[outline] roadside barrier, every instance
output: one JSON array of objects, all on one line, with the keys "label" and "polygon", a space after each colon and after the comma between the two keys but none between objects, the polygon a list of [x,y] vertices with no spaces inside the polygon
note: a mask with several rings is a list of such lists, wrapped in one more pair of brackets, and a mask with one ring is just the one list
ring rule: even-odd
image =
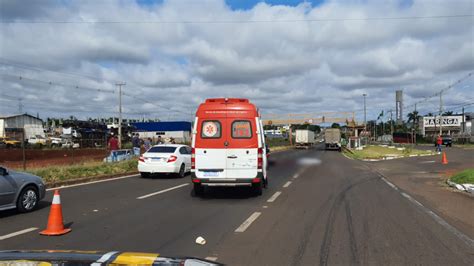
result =
[{"label": "roadside barrier", "polygon": [[41,235],[53,236],[62,235],[67,233],[71,231],[71,229],[69,228],[65,228],[63,222],[62,210],[61,205],[59,190],[55,190],[53,199],[46,229],[40,232]]}]

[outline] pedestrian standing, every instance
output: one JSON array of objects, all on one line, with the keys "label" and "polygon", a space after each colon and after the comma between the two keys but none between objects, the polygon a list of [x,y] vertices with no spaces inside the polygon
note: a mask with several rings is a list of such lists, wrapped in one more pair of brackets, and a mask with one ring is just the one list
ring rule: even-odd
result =
[{"label": "pedestrian standing", "polygon": [[441,135],[438,135],[436,143],[437,145],[437,152],[441,152],[441,151],[442,140]]},{"label": "pedestrian standing", "polygon": [[112,157],[112,162],[118,161],[117,160],[117,155],[116,151],[120,148],[118,148],[118,140],[113,133],[112,134],[111,138],[110,138],[108,143],[108,147],[111,153]]},{"label": "pedestrian standing", "polygon": [[132,139],[132,143],[134,155],[138,156],[139,154],[140,156],[140,141],[139,134],[137,133],[133,135]]},{"label": "pedestrian standing", "polygon": [[144,147],[145,151],[148,151],[151,147],[151,138],[145,138],[144,143]]},{"label": "pedestrian standing", "polygon": [[157,140],[157,144],[163,144],[163,142],[161,136],[158,136]]}]

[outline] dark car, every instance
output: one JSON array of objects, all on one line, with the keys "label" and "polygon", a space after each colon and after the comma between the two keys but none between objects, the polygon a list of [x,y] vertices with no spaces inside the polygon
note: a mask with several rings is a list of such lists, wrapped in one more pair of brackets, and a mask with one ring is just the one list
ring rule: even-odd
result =
[{"label": "dark car", "polygon": [[[447,147],[452,147],[452,137],[448,135],[443,135],[441,136],[442,140],[442,145],[445,145]],[[435,140],[435,147],[437,144],[437,137]]]}]

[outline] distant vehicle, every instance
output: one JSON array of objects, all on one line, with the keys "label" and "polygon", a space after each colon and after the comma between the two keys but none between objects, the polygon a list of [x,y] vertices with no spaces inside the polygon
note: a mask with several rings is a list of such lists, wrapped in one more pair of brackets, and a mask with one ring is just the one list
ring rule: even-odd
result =
[{"label": "distant vehicle", "polygon": [[142,177],[146,178],[153,174],[158,174],[162,173],[171,174],[176,174],[180,177],[184,177],[186,173],[191,170],[191,149],[189,146],[176,144],[160,144],[152,147],[142,155],[139,157],[138,170]]},{"label": "distant vehicle", "polygon": [[45,185],[40,177],[26,173],[12,171],[0,166],[0,210],[4,210],[17,208],[21,212],[29,212],[33,210],[37,207],[39,201],[44,198],[46,192]]},{"label": "distant vehicle", "polygon": [[315,135],[313,131],[306,129],[297,129],[296,132],[295,144],[296,148],[305,148],[307,149],[314,145],[315,141]]},{"label": "distant vehicle", "polygon": [[42,145],[40,146],[46,145],[46,138],[43,137],[39,135],[35,135],[37,136],[31,136],[28,140],[28,144],[33,145]]},{"label": "distant vehicle", "polygon": [[61,138],[54,137],[50,137],[49,140],[51,147],[61,147],[63,142],[63,139]]},{"label": "distant vehicle", "polygon": [[15,140],[11,138],[7,137],[0,137],[0,141],[4,142],[7,148],[20,147],[21,145],[21,141]]},{"label": "distant vehicle", "polygon": [[325,131],[325,137],[324,135],[325,141],[325,149],[328,150],[337,150],[341,151],[341,133],[340,129],[336,128],[327,128]]},{"label": "distant vehicle", "polygon": [[[452,137],[449,135],[443,135],[441,136],[442,140],[442,145],[445,145],[447,147],[452,147]],[[437,138],[435,138],[435,147],[437,144]]]},{"label": "distant vehicle", "polygon": [[194,125],[192,143],[193,150],[191,175],[195,194],[199,196],[204,193],[204,188],[210,186],[247,186],[252,187],[256,195],[261,195],[263,187],[267,185],[267,153],[262,122],[257,108],[246,99],[218,98],[220,99],[208,99],[200,105],[197,111]]},{"label": "distant vehicle", "polygon": [[75,143],[70,140],[63,140],[63,142],[61,146],[63,148],[80,148],[80,144],[79,143]]}]

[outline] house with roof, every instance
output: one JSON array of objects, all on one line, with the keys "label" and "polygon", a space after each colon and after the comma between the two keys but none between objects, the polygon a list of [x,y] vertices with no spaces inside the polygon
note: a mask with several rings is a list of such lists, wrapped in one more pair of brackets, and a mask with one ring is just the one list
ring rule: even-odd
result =
[{"label": "house with roof", "polygon": [[15,115],[0,115],[0,137],[10,137],[19,140],[21,140],[22,131],[24,131],[24,139],[28,139],[32,137],[37,136],[45,137],[43,122],[40,118],[27,114],[19,114]]}]

